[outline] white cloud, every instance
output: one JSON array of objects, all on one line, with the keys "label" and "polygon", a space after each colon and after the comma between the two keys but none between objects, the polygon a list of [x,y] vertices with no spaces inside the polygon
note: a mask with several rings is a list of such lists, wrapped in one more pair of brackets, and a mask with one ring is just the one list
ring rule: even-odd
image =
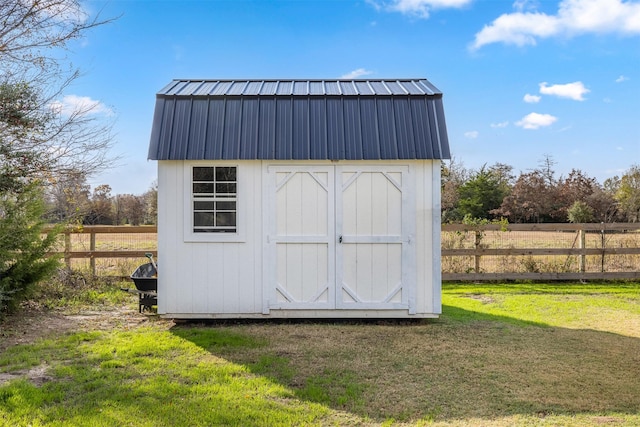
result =
[{"label": "white cloud", "polygon": [[431,10],[437,9],[454,8],[460,8],[469,4],[474,0],[367,0],[367,3],[371,4],[376,10],[382,10],[382,9],[399,12],[404,14],[416,16],[423,18],[428,18]]},{"label": "white cloud", "polygon": [[531,3],[519,1],[513,4],[516,12],[502,15],[477,33],[470,48],[477,49],[490,43],[502,43],[520,46],[536,44],[538,39],[559,36],[572,36],[589,33],[608,33],[624,35],[640,35],[640,2],[617,0],[564,0],[559,3],[558,11],[554,16],[532,10],[523,13],[524,5],[531,8]]},{"label": "white cloud", "polygon": [[590,90],[586,88],[582,82],[578,81],[573,83],[563,84],[557,84],[549,86],[547,82],[543,82],[539,84],[540,89],[540,93],[547,95],[551,95],[563,98],[567,98],[579,101],[585,100],[584,95],[590,92]]},{"label": "white cloud", "polygon": [[376,11],[380,11],[382,8],[382,6],[378,0],[365,0],[365,2],[371,5]]},{"label": "white cloud", "polygon": [[541,97],[536,95],[526,94],[525,94],[523,98],[524,102],[529,103],[538,103],[541,99]]},{"label": "white cloud", "polygon": [[368,75],[373,74],[373,72],[365,69],[363,68],[359,68],[357,69],[352,71],[348,73],[341,76],[340,78],[343,79],[356,79],[360,77]]},{"label": "white cloud", "polygon": [[469,132],[465,132],[464,135],[465,137],[471,139],[475,139],[479,136],[479,132],[477,131],[467,131]]},{"label": "white cloud", "polygon": [[535,10],[539,6],[539,2],[534,0],[516,0],[513,4],[513,8],[518,11],[521,12],[527,10]]},{"label": "white cloud", "polygon": [[503,122],[495,123],[493,123],[489,125],[493,128],[506,128],[509,124],[509,122],[507,121]]},{"label": "white cloud", "polygon": [[540,114],[535,112],[529,114],[521,119],[521,120],[515,123],[516,125],[521,127],[525,129],[530,129],[534,130],[543,127],[549,126],[556,122],[557,118],[551,115],[547,114]]},{"label": "white cloud", "polygon": [[621,83],[625,81],[629,80],[629,78],[623,75],[621,75],[614,81],[617,83]]},{"label": "white cloud", "polygon": [[55,112],[64,116],[79,115],[96,115],[113,116],[114,114],[112,110],[104,104],[99,101],[94,100],[89,97],[73,95],[67,95],[63,97],[63,99],[52,102],[49,106]]}]

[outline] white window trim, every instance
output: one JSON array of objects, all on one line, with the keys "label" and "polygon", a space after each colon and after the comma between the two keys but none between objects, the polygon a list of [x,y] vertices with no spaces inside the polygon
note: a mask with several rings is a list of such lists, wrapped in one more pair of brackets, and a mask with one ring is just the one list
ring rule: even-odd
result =
[{"label": "white window trim", "polygon": [[[193,162],[185,162],[183,169],[184,215],[183,230],[184,242],[203,242],[207,243],[246,242],[246,215],[245,208],[248,195],[243,181],[241,168],[237,163],[233,163],[222,161],[195,161]],[[193,203],[194,199],[192,198],[193,180],[192,167],[215,167],[217,166],[230,167],[236,167],[236,181],[237,185],[236,202],[236,233],[220,233],[212,232],[206,233],[198,232],[194,232],[193,217]]]}]

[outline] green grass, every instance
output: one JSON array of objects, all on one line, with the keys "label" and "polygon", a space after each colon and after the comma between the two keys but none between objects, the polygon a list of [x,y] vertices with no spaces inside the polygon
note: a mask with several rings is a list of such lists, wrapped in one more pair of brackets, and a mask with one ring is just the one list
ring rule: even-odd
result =
[{"label": "green grass", "polygon": [[[43,364],[49,366],[48,374],[52,378],[39,387],[26,380],[17,380],[0,388],[0,422],[4,425],[118,426],[124,425],[163,426],[194,425],[292,425],[311,424],[329,411],[320,405],[296,399],[291,391],[279,384],[261,376],[252,375],[246,367],[226,361],[204,350],[196,344],[160,328],[148,327],[128,332],[76,334],[61,339],[45,341],[36,345],[11,349],[0,358],[0,370],[14,370]],[[220,346],[260,346],[259,342],[219,331]]]},{"label": "green grass", "polygon": [[[484,314],[503,317],[505,321],[520,323],[532,322],[541,325],[578,329],[591,329],[618,333],[624,335],[637,331],[637,316],[640,316],[640,286],[628,283],[608,284],[517,284],[495,285],[473,285],[459,284],[446,286],[443,295],[443,304],[447,307],[452,319],[460,319],[468,315],[472,317]],[[463,314],[459,309],[464,309],[467,314]]]},{"label": "green grass", "polygon": [[[593,425],[640,426],[640,285],[604,283],[600,284],[557,284],[445,285],[443,293],[444,314],[438,320],[412,321],[221,322],[206,324],[176,324],[152,318],[145,326],[124,330],[78,332],[7,349],[0,357],[0,373],[24,373],[0,386],[0,425],[15,426],[171,426],[355,425],[470,426],[576,426]],[[33,378],[29,371],[44,372],[45,378]]]}]

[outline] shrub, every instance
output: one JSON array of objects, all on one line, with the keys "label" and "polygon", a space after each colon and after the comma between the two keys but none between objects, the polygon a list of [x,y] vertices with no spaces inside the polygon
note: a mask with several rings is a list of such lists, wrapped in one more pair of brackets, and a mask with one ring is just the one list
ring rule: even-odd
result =
[{"label": "shrub", "polygon": [[49,277],[55,270],[58,265],[58,258],[46,255],[54,247],[59,229],[48,232],[43,238],[43,221],[44,205],[41,188],[35,184],[29,184],[19,191],[6,191],[0,195],[0,314],[4,313],[13,309],[23,300],[28,297],[35,284]]}]

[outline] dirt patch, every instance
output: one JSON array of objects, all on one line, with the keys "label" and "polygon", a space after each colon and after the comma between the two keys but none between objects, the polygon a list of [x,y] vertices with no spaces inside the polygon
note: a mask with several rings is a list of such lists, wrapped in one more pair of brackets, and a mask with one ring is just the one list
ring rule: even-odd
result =
[{"label": "dirt patch", "polygon": [[91,308],[71,313],[55,310],[48,310],[32,305],[26,304],[16,313],[7,317],[0,322],[0,353],[12,346],[32,343],[39,339],[62,335],[66,333],[84,330],[110,330],[116,328],[128,329],[148,321],[150,315],[138,313],[127,306],[115,307],[105,307],[104,311]]},{"label": "dirt patch", "polygon": [[0,386],[7,382],[12,380],[21,378],[25,378],[36,386],[39,387],[52,379],[47,373],[48,366],[45,364],[26,370],[8,373],[0,373]]},{"label": "dirt patch", "polygon": [[468,294],[470,295],[466,295],[466,297],[477,300],[483,303],[484,304],[488,304],[493,303],[496,301],[493,297],[486,295]]}]

